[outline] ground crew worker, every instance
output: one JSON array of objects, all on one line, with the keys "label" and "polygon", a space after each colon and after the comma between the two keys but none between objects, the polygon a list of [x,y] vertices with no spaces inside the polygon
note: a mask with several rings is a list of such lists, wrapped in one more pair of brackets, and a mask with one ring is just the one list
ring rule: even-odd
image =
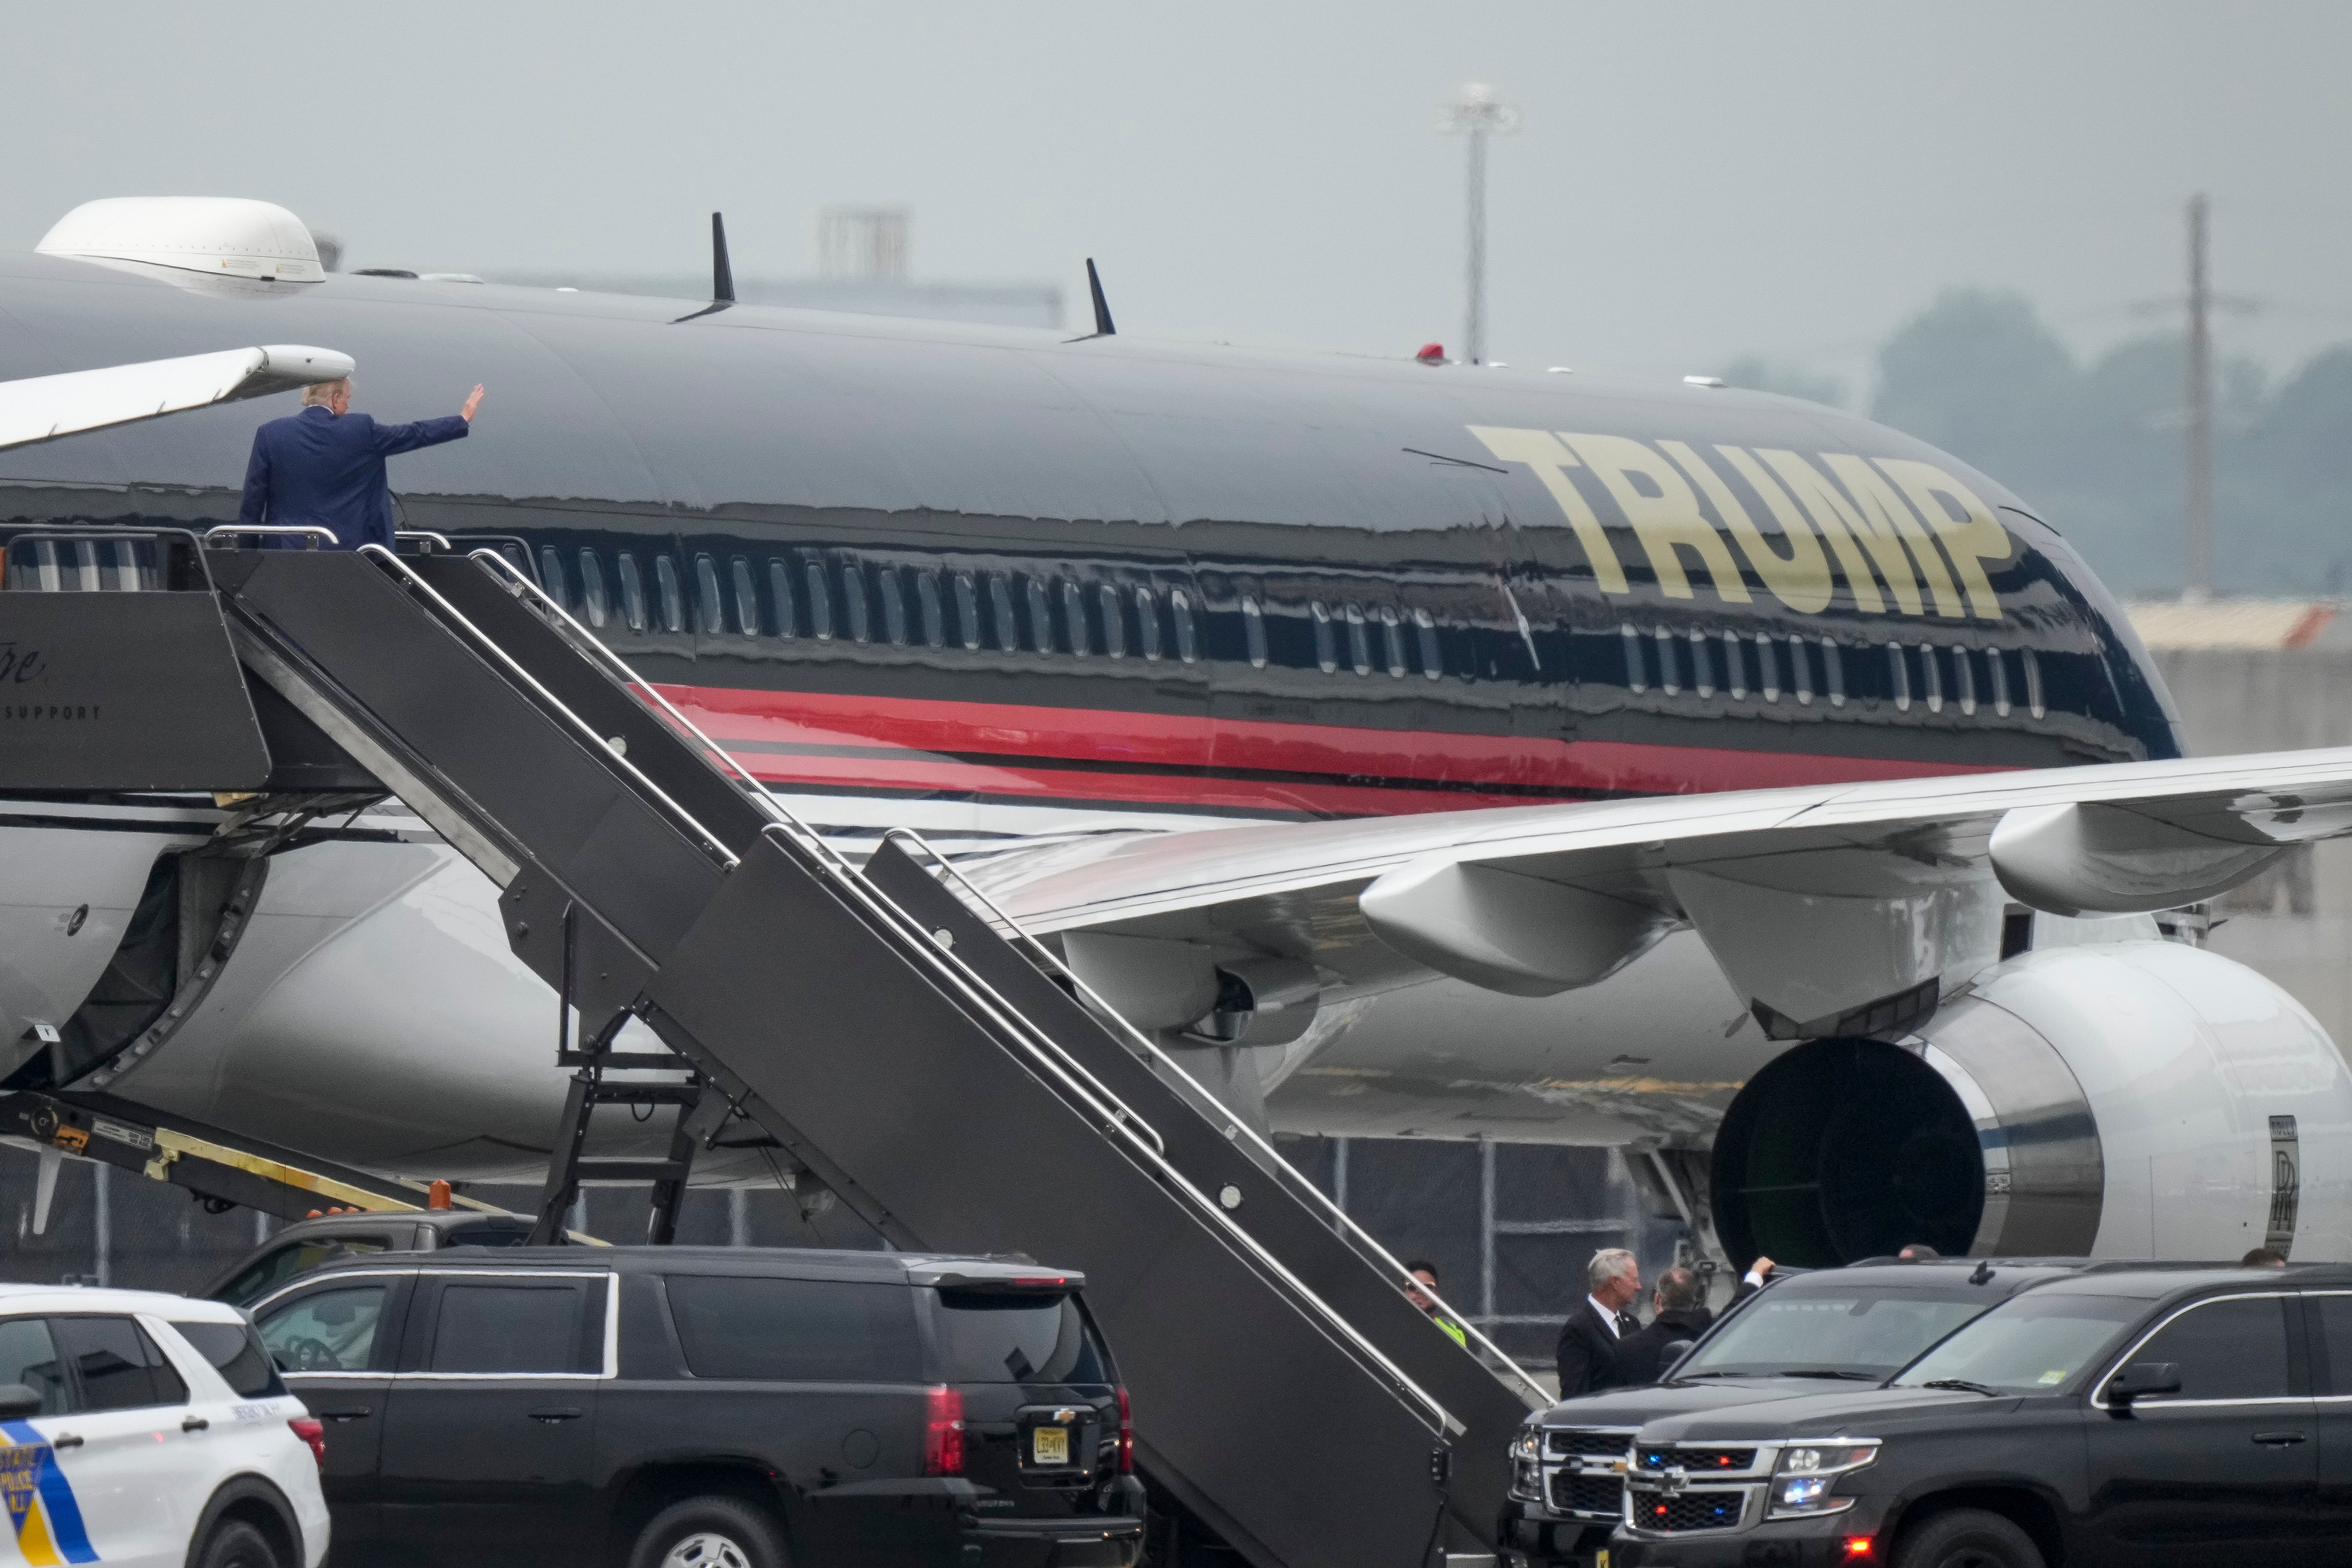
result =
[{"label": "ground crew worker", "polygon": [[[1433,1295],[1419,1289],[1408,1289],[1408,1300],[1435,1322],[1437,1326],[1457,1343],[1467,1349],[1466,1331],[1462,1326],[1442,1313]],[[1432,1292],[1439,1291],[1439,1276],[1434,1265],[1425,1261],[1413,1261],[1407,1266],[1409,1274]]]},{"label": "ground crew worker", "polygon": [[350,413],[352,382],[350,378],[305,387],[299,413],[264,424],[255,432],[238,521],[241,526],[317,525],[337,535],[336,549],[354,550],[366,543],[394,547],[394,515],[383,462],[386,457],[465,437],[484,394],[481,385],[475,386],[458,414],[403,425],[379,425],[369,415]]}]

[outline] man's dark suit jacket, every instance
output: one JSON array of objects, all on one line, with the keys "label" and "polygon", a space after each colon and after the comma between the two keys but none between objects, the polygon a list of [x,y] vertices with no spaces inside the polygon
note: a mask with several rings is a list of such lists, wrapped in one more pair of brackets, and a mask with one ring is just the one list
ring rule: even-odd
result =
[{"label": "man's dark suit jacket", "polygon": [[341,549],[352,550],[371,542],[390,549],[394,543],[394,515],[384,468],[385,457],[466,437],[470,426],[462,416],[450,416],[404,425],[382,425],[361,412],[336,416],[324,406],[311,405],[293,416],[265,423],[255,433],[238,521],[246,526],[319,524],[335,532]]},{"label": "man's dark suit jacket", "polygon": [[1713,1313],[1705,1307],[1660,1312],[1650,1324],[1619,1341],[1607,1384],[1612,1387],[1654,1384],[1664,1369],[1664,1350],[1668,1343],[1696,1339],[1713,1321]]},{"label": "man's dark suit jacket", "polygon": [[[1577,1303],[1563,1326],[1557,1346],[1557,1363],[1562,1399],[1609,1386],[1619,1343],[1589,1300]],[[1640,1327],[1637,1320],[1621,1312],[1617,1319],[1620,1333],[1631,1334]]]}]

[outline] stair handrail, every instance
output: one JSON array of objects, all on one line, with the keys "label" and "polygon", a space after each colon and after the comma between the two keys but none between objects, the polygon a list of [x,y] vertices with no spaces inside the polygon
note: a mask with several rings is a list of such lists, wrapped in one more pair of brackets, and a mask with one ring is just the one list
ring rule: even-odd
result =
[{"label": "stair handrail", "polygon": [[[782,829],[805,847],[850,894],[903,937],[908,951],[919,954],[1074,1090],[1095,1104],[1107,1130],[1129,1140],[1142,1158],[1255,1262],[1309,1306],[1324,1324],[1419,1405],[1440,1434],[1466,1431],[1465,1425],[1270,1251],[1167,1158],[1164,1139],[1091,1072],[923,927],[911,914],[885,894],[712,740],[541,587],[496,551],[478,550],[468,556],[504,575],[513,591],[555,615],[574,635],[583,651],[592,650],[625,686],[646,695],[750,788],[751,797],[772,819],[761,836]],[[1109,1114],[1101,1102],[1106,1100],[1124,1114]]]},{"label": "stair handrail", "polygon": [[740,864],[740,858],[686,808],[672,798],[575,712],[559,700],[497,643],[390,550],[373,543],[360,546],[357,553],[381,560],[428,598],[450,622],[462,630],[588,742],[593,751],[610,759],[665,807],[730,869]]},{"label": "stair handrail", "polygon": [[340,546],[340,538],[332,530],[318,525],[253,525],[222,524],[207,529],[203,537],[206,543],[224,535],[234,539],[247,536],[274,537],[301,537],[310,541],[304,548],[314,550],[318,547],[316,541],[322,538],[331,545]]},{"label": "stair handrail", "polygon": [[[527,595],[555,615],[574,636],[574,648],[601,658],[609,674],[652,700],[691,738],[747,785],[751,799],[775,826],[787,827],[835,879],[846,887],[877,916],[898,927],[901,936],[929,953],[937,950],[931,933],[872,885],[811,826],[784,806],[728,752],[578,621],[570,612],[500,552],[482,548],[469,552],[468,558],[506,575],[512,592]],[[1157,1130],[1043,1030],[959,960],[957,963],[967,992],[977,986],[986,996],[971,998],[996,1016],[998,1026],[1023,1037],[1024,1047],[1105,1119],[1130,1122],[1162,1153],[1166,1144]]]},{"label": "stair handrail", "polygon": [[1159,1043],[1129,1021],[1050,947],[1038,939],[917,830],[895,826],[883,833],[883,841],[899,840],[914,845],[1021,945],[1075,989],[1097,1016],[1109,1022],[1153,1063],[1171,1074],[1194,1098],[1195,1108],[1213,1107],[1232,1135],[1251,1143],[1281,1178],[1331,1223],[1355,1248],[1389,1271],[1395,1281],[1431,1299],[1449,1320],[1475,1338],[1481,1350],[1548,1407],[1554,1396],[1465,1315],[1457,1311],[1434,1288],[1423,1283],[1390,1250],[1279,1152],[1266,1138],[1233,1113]]}]

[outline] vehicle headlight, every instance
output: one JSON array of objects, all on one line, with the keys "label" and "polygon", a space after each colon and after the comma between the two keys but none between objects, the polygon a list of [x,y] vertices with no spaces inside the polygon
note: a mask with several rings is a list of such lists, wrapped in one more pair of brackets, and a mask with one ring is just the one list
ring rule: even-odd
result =
[{"label": "vehicle headlight", "polygon": [[1516,1436],[1511,1445],[1510,1454],[1513,1459],[1522,1461],[1534,1461],[1538,1458],[1539,1434],[1535,1427],[1526,1427]]},{"label": "vehicle headlight", "polygon": [[1770,1513],[1772,1517],[1807,1517],[1840,1512],[1852,1507],[1853,1500],[1832,1496],[1837,1479],[1872,1464],[1877,1456],[1878,1443],[1872,1443],[1833,1442],[1792,1444],[1781,1453],[1772,1485]]}]

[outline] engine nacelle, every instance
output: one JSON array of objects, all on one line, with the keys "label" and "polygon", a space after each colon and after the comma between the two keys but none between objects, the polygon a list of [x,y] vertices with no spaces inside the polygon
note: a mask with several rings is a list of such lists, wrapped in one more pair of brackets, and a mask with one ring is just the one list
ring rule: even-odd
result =
[{"label": "engine nacelle", "polygon": [[1719,1238],[1735,1258],[1762,1255],[1796,1266],[1832,1266],[1924,1241],[1948,1256],[2077,1255],[2228,1260],[2265,1244],[2301,1260],[2352,1258],[2352,1077],[2332,1041],[2302,1005],[2260,974],[2230,960],[2176,942],[2147,941],[2049,949],[2004,962],[1903,1041],[1812,1040],[1773,1060],[1747,1084],[1727,1111],[1715,1144],[1711,1199]]}]

